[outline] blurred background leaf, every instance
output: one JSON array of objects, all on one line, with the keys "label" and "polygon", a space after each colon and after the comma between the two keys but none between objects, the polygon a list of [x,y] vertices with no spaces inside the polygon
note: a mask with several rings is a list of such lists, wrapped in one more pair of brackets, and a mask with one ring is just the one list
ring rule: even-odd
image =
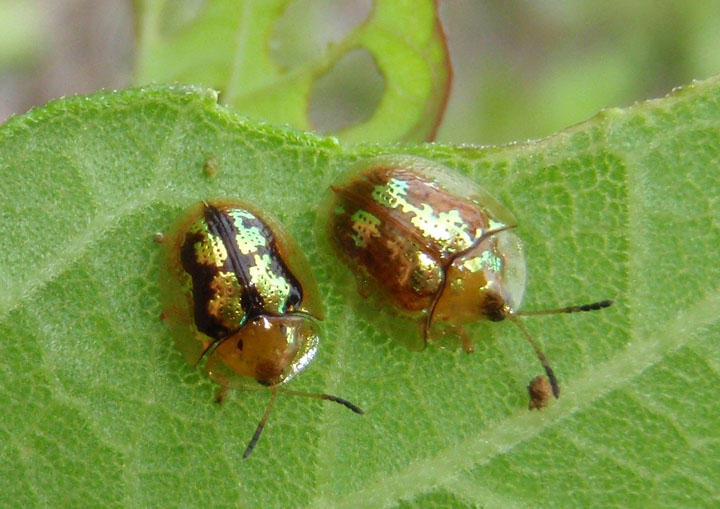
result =
[{"label": "blurred background leaf", "polygon": [[[720,4],[698,0],[657,3],[635,0],[598,3],[591,0],[560,2],[549,0],[516,3],[466,0],[437,0],[437,5],[455,73],[448,106],[436,140],[457,143],[496,144],[544,136],[585,119],[605,107],[629,105],[636,101],[662,95],[673,88],[720,71]],[[60,96],[128,86],[131,80],[133,60],[143,60],[141,52],[133,56],[133,35],[144,33],[141,25],[134,26],[131,2],[84,0],[57,2],[53,0],[5,0],[4,13],[23,12],[23,24],[12,23],[13,16],[3,16],[12,29],[1,31],[0,38],[15,38],[11,34],[21,27],[29,28],[33,57],[8,65],[6,56],[18,50],[2,50],[11,43],[0,44],[0,93],[0,120]],[[362,20],[373,4],[370,0],[342,0],[310,2],[323,8],[312,10],[306,0],[289,1],[287,16],[280,15],[267,40],[276,45],[265,49],[264,58],[271,57],[281,68],[323,54],[329,41],[338,40]],[[346,96],[333,97],[332,108],[317,121],[331,131],[339,126],[332,123],[335,115],[358,119],[358,113],[372,111],[377,102],[377,73],[365,74],[369,87],[359,94],[354,72],[368,68],[366,61],[341,68],[330,90],[347,90]],[[206,0],[178,0],[168,3],[159,26],[170,33],[193,21],[206,4]]]},{"label": "blurred background leaf", "polygon": [[[261,1],[211,0],[197,4],[196,12],[188,13],[188,3],[174,0],[137,0],[138,47],[136,83],[177,81],[211,86],[221,91],[221,101],[254,119],[335,134],[344,141],[421,141],[433,138],[446,103],[451,73],[444,35],[436,18],[435,5],[432,0],[380,0],[361,2],[326,0],[265,0]],[[346,108],[344,98],[353,100]]]},{"label": "blurred background leaf", "polygon": [[720,3],[699,1],[654,3],[641,0],[598,2],[587,0],[568,2],[543,0],[532,2],[491,2],[455,1],[441,2],[440,13],[447,31],[456,78],[447,113],[438,137],[444,141],[494,144],[544,136],[585,119],[605,107],[629,105],[636,101],[661,96],[674,87],[713,75],[720,70]]}]

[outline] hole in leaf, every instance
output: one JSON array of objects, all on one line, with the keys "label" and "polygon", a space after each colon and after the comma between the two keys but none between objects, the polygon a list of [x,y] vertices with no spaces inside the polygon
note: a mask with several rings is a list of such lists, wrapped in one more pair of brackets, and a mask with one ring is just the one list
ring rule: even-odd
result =
[{"label": "hole in leaf", "polygon": [[384,93],[385,81],[372,56],[367,50],[361,48],[350,52],[340,59],[336,65],[314,82],[311,92],[309,104],[309,115],[311,124],[315,130],[323,134],[334,133],[353,125],[363,122],[371,117],[378,105]]},{"label": "hole in leaf", "polygon": [[342,40],[354,29],[365,21],[371,12],[372,0],[295,0],[289,4],[275,24],[273,33],[269,42],[269,52],[272,59],[282,67],[291,68],[311,62],[324,54],[328,45]]},{"label": "hole in leaf", "polygon": [[159,31],[164,36],[170,36],[183,28],[194,20],[200,13],[207,0],[173,0],[175,1],[165,2],[159,17]]}]

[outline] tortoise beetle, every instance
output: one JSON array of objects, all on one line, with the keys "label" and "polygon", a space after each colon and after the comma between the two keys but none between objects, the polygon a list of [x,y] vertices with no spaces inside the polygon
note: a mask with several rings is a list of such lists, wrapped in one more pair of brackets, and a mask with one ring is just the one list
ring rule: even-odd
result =
[{"label": "tortoise beetle", "polygon": [[530,312],[519,310],[524,295],[526,280],[525,259],[521,240],[511,230],[517,225],[513,214],[474,182],[442,165],[419,157],[404,155],[388,155],[361,161],[350,168],[332,185],[326,205],[326,233],[336,253],[357,274],[362,294],[368,295],[367,286],[380,290],[380,294],[403,314],[417,319],[421,326],[424,345],[434,333],[453,332],[462,338],[464,348],[469,353],[473,351],[472,340],[462,327],[465,323],[482,320],[499,321],[509,319],[518,326],[534,350],[548,377],[555,397],[559,396],[558,382],[544,354],[517,317],[521,315],[565,313],[596,310],[610,306],[612,302],[607,300],[585,305]]},{"label": "tortoise beetle", "polygon": [[280,223],[268,215],[259,213],[255,207],[239,200],[219,199],[198,203],[186,211],[176,223],[169,238],[161,239],[166,248],[166,269],[161,279],[164,307],[162,315],[187,361],[194,365],[206,358],[205,369],[212,380],[222,386],[215,400],[221,402],[228,388],[266,386],[271,392],[270,402],[243,456],[247,458],[258,441],[278,392],[335,401],[360,414],[362,410],[344,399],[326,394],[309,394],[280,388],[306,368],[316,354],[320,336],[317,322],[324,319],[315,281],[305,258]]}]

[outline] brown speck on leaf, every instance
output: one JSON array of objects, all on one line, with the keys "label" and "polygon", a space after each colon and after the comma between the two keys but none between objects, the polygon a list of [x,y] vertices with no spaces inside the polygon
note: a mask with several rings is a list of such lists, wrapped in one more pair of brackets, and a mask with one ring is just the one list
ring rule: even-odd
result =
[{"label": "brown speck on leaf", "polygon": [[217,158],[214,156],[210,156],[205,162],[203,166],[203,172],[209,177],[214,177],[218,173],[219,169],[219,164]]},{"label": "brown speck on leaf", "polygon": [[529,408],[531,410],[535,409],[540,410],[546,407],[552,395],[552,388],[547,376],[538,376],[532,380],[528,386],[528,392],[530,397]]}]

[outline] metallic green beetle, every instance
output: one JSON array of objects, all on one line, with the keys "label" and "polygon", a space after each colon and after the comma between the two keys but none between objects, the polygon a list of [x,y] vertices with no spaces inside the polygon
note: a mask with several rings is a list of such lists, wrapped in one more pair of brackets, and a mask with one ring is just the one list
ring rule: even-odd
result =
[{"label": "metallic green beetle", "polygon": [[417,319],[421,325],[425,342],[435,333],[453,332],[460,336],[467,353],[473,352],[473,343],[461,325],[480,320],[498,321],[508,318],[519,327],[535,351],[550,381],[555,398],[559,396],[559,386],[547,359],[518,319],[518,315],[555,313],[597,310],[611,305],[611,300],[551,310],[527,312],[519,311],[526,285],[525,259],[521,240],[511,230],[517,225],[513,214],[474,182],[433,161],[408,155],[387,155],[359,162],[342,175],[332,186],[325,212],[328,218],[327,235],[337,254],[358,276],[362,288],[377,288],[384,300],[404,314]]},{"label": "metallic green beetle", "polygon": [[307,262],[289,235],[279,223],[268,215],[261,215],[253,206],[238,200],[219,199],[198,203],[181,216],[166,244],[167,265],[162,280],[165,308],[162,316],[170,328],[180,349],[191,364],[207,359],[205,367],[210,377],[222,387],[216,401],[222,401],[228,388],[263,385],[271,389],[271,400],[244,455],[251,453],[261,433],[278,391],[339,402],[357,413],[363,413],[357,406],[341,398],[324,394],[307,394],[280,388],[308,366],[317,352],[320,336],[318,323],[323,317],[316,285]]}]

